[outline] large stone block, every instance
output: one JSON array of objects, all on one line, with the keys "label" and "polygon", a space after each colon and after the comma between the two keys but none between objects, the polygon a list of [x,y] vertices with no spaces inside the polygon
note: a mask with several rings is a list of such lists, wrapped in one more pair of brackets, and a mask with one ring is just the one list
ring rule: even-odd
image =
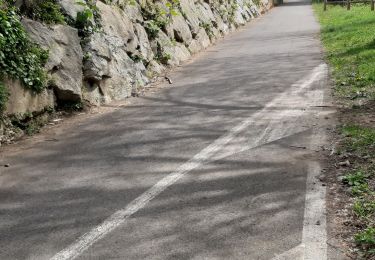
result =
[{"label": "large stone block", "polygon": [[40,93],[36,93],[22,86],[21,82],[17,80],[13,80],[7,79],[4,83],[8,90],[9,98],[6,105],[5,114],[8,115],[12,115],[29,113],[42,111],[47,108],[54,107],[54,95],[52,90],[45,89]]},{"label": "large stone block", "polygon": [[64,13],[70,17],[71,19],[76,20],[77,16],[78,13],[84,11],[85,7],[78,3],[80,2],[76,0],[58,0],[58,2],[62,9]]},{"label": "large stone block", "polygon": [[53,81],[53,86],[58,100],[67,101],[81,101],[82,71],[82,60],[83,56],[77,29],[64,25],[56,25],[48,27],[38,22],[27,19],[22,20],[24,26],[32,39],[33,40],[45,49],[49,49],[49,57],[46,68]]}]

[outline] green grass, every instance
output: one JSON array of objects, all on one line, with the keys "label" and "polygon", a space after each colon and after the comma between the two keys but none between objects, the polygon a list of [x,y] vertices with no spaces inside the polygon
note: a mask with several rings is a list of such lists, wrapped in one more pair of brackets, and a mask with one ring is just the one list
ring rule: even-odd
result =
[{"label": "green grass", "polygon": [[355,171],[357,172],[347,174],[343,179],[343,182],[351,186],[358,186],[366,183],[366,179],[368,178],[368,175],[365,174],[361,171]]},{"label": "green grass", "polygon": [[321,37],[326,53],[326,57],[332,68],[336,86],[336,92],[339,96],[351,99],[362,98],[373,100],[375,99],[375,15],[370,9],[369,5],[355,4],[349,12],[345,7],[328,5],[328,10],[324,13],[322,4],[314,4],[314,9],[322,26]]},{"label": "green grass", "polygon": [[[373,164],[367,164],[359,159],[359,162],[354,161],[355,167],[358,167],[358,170],[354,170],[347,173],[342,180],[344,184],[348,185],[350,188],[351,196],[354,197],[353,212],[358,222],[361,223],[359,231],[354,237],[355,242],[362,252],[364,259],[367,259],[375,256],[375,193],[374,189],[375,167]],[[375,153],[375,129],[367,127],[363,127],[356,125],[348,125],[341,128],[343,139],[343,153],[351,153],[358,158],[363,158],[365,157],[373,160]]]},{"label": "green grass", "polygon": [[365,218],[371,218],[375,216],[375,201],[361,198],[357,200],[356,200],[353,206],[353,209],[355,213],[358,217]]},{"label": "green grass", "polygon": [[[342,134],[346,137],[345,144],[345,148],[347,151],[356,152],[362,155],[371,153],[375,153],[375,130],[374,128],[358,126],[359,125],[347,125],[342,128]],[[375,60],[375,55],[374,58]]]},{"label": "green grass", "polygon": [[353,212],[361,224],[359,226],[361,227],[359,231],[354,235],[354,240],[358,247],[360,247],[363,255],[364,259],[372,259],[375,255],[375,192],[369,183],[370,183],[375,174],[374,169],[370,168],[359,170],[348,174],[344,176],[343,181],[346,185],[350,186],[352,196],[356,199],[353,205]]},{"label": "green grass", "polygon": [[369,227],[364,230],[360,232],[355,236],[355,240],[357,244],[363,248],[364,250],[368,252],[366,256],[365,254],[366,259],[372,259],[374,258],[370,258],[375,255],[375,226],[371,226],[373,227]]}]

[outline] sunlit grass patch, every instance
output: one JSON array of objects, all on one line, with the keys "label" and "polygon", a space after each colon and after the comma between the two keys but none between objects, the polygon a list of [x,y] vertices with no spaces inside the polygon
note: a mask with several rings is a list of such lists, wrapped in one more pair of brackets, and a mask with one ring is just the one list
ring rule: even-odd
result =
[{"label": "sunlit grass patch", "polygon": [[345,145],[346,150],[356,152],[358,152],[362,154],[375,153],[375,128],[363,127],[356,125],[347,125],[342,128],[342,132],[345,137]]},{"label": "sunlit grass patch", "polygon": [[369,5],[355,4],[349,12],[346,8],[341,6],[328,6],[328,10],[324,13],[322,4],[314,4],[314,8],[322,27],[321,32],[321,37],[326,53],[326,57],[332,68],[336,87],[336,94],[342,97],[352,99],[363,98],[375,100],[375,16]]}]

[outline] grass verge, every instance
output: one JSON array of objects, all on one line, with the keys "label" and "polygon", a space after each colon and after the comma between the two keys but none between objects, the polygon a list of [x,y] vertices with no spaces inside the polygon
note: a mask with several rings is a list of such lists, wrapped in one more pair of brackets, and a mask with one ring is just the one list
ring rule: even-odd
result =
[{"label": "grass verge", "polygon": [[341,179],[343,184],[348,187],[347,191],[352,198],[351,203],[351,225],[354,231],[353,238],[354,243],[358,248],[357,255],[365,259],[371,259],[375,258],[375,162],[374,158],[375,150],[375,128],[366,127],[355,125],[347,125],[341,128],[342,139],[341,140],[341,148],[339,152],[339,157],[349,159],[352,167],[348,168],[345,174]]},{"label": "grass verge", "polygon": [[337,195],[346,205],[350,205],[347,214],[331,217],[336,218],[346,218],[344,232],[349,233],[349,255],[361,259],[375,259],[375,112],[375,57],[375,14],[371,10],[369,5],[357,4],[353,5],[351,10],[347,11],[345,7],[328,5],[328,10],[324,13],[322,4],[313,4],[314,10],[321,25],[321,39],[324,46],[326,59],[331,68],[335,95],[340,106],[339,120],[341,125],[337,130],[337,137],[339,148],[335,158],[334,174],[337,182],[341,187],[338,191],[346,194],[343,196]]},{"label": "grass verge", "polygon": [[340,97],[347,98],[351,100],[360,99],[375,99],[375,17],[369,6],[358,4],[353,6],[352,10],[348,11],[344,7],[338,6],[328,6],[328,9],[325,13],[321,4],[314,4],[314,8],[322,27],[321,32],[321,38],[325,48],[326,53],[326,57],[331,66],[333,72],[336,94]]}]

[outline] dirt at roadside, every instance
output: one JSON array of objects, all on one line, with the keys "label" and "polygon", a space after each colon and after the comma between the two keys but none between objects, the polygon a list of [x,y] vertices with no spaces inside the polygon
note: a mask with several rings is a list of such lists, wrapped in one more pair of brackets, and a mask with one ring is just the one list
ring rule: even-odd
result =
[{"label": "dirt at roadside", "polygon": [[[327,214],[329,238],[327,242],[330,249],[329,259],[339,260],[352,259],[375,259],[375,257],[369,256],[363,256],[355,242],[353,237],[364,227],[362,221],[357,217],[353,211],[353,206],[355,199],[351,194],[349,187],[343,183],[343,176],[354,170],[375,164],[375,155],[367,157],[360,157],[354,154],[348,153],[341,154],[337,152],[344,144],[346,137],[342,135],[339,127],[345,125],[357,125],[364,127],[375,128],[375,102],[359,107],[354,106],[349,108],[346,106],[338,109],[338,128],[332,134],[332,142],[335,151],[327,158],[326,180],[327,186]],[[375,188],[375,177],[369,180],[370,187]]]}]

